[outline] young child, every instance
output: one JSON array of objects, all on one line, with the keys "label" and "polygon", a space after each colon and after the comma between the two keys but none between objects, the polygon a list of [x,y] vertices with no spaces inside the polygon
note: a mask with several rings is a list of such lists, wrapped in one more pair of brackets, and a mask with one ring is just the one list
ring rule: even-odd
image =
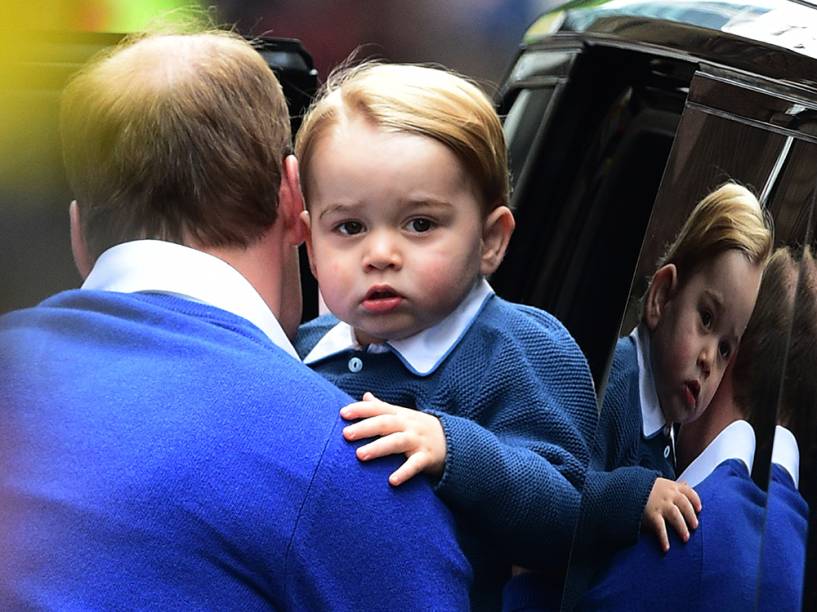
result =
[{"label": "young child", "polygon": [[615,551],[636,542],[640,531],[653,532],[665,553],[669,548],[667,522],[677,531],[682,541],[688,541],[690,528],[695,528],[702,504],[696,492],[684,482],[675,482],[673,425],[694,421],[707,408],[735,351],[752,312],[764,267],[774,244],[770,222],[754,196],[746,188],[734,183],[726,183],[708,195],[697,205],[659,263],[644,298],[641,324],[617,343],[602,406],[589,469],[582,494],[581,513],[564,595],[564,604],[571,607],[593,579],[594,571]]},{"label": "young child", "polygon": [[325,303],[335,316],[322,317],[301,327],[297,344],[305,362],[353,396],[365,399],[342,410],[344,418],[358,421],[343,430],[347,440],[376,439],[356,449],[363,461],[391,454],[404,454],[408,459],[389,479],[395,487],[422,471],[434,478],[437,492],[455,513],[475,575],[472,603],[475,609],[496,609],[512,563],[563,572],[578,511],[579,495],[597,417],[593,383],[584,356],[563,326],[545,311],[500,300],[484,279],[499,266],[515,223],[508,204],[509,188],[505,143],[500,122],[489,100],[474,84],[443,70],[408,65],[367,64],[335,75],[305,118],[296,141],[307,205],[308,251]]}]

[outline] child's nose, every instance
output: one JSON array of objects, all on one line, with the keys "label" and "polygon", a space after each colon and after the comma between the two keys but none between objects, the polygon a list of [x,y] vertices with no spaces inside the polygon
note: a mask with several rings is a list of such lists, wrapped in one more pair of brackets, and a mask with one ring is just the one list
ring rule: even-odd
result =
[{"label": "child's nose", "polygon": [[382,231],[380,232],[371,232],[367,241],[367,248],[364,257],[364,268],[368,270],[400,269],[402,266],[402,258],[396,240],[389,232]]},{"label": "child's nose", "polygon": [[717,349],[717,343],[706,343],[702,348],[698,358],[698,364],[704,378],[705,380],[710,375],[715,356]]}]

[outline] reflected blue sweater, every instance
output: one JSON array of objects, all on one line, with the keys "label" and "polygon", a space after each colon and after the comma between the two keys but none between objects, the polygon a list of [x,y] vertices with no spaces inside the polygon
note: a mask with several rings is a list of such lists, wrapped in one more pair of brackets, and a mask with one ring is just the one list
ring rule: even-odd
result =
[{"label": "reflected blue sweater", "polygon": [[[369,390],[388,403],[421,409],[439,417],[445,431],[447,450],[445,469],[435,490],[454,512],[466,534],[477,586],[487,585],[497,607],[502,583],[512,562],[534,568],[565,566],[579,505],[579,496],[597,416],[594,388],[586,360],[567,330],[552,316],[540,310],[507,302],[494,295],[489,299],[467,332],[438,367],[425,377],[410,372],[393,352],[373,353],[351,350],[312,364],[316,371],[357,399]],[[303,356],[338,322],[328,315],[302,326],[296,345]],[[354,373],[346,366],[353,355],[363,362],[362,370]]]},{"label": "reflected blue sweater", "polygon": [[[286,354],[248,321],[216,308],[167,295],[74,291],[57,295],[37,307],[0,317],[0,608],[208,610],[332,610],[463,609],[467,604],[470,569],[455,539],[452,515],[420,478],[395,491],[386,482],[397,461],[361,465],[341,435],[338,411],[350,398]],[[411,538],[394,538],[395,524],[412,533]]]},{"label": "reflected blue sweater", "polygon": [[[696,489],[706,510],[699,517],[699,527],[691,533],[689,541],[685,545],[671,528],[669,532],[671,549],[664,555],[654,538],[643,538],[636,544],[616,554],[578,605],[577,610],[597,610],[630,612],[662,610],[684,612],[691,610],[710,610],[739,611],[755,609],[760,551],[766,496],[752,481],[745,466],[740,460],[732,459],[722,462]],[[515,578],[506,589],[504,610],[511,612],[554,610],[553,593],[543,588],[532,575]]]},{"label": "reflected blue sweater", "polygon": [[649,438],[644,438],[639,383],[639,372],[635,340],[628,335],[617,342],[593,447],[591,461],[582,495],[580,519],[564,596],[564,607],[571,608],[592,581],[594,574],[615,551],[635,543],[639,536],[641,521],[648,497],[657,477],[675,478],[674,466],[663,454],[670,442],[669,436],[661,432]]}]

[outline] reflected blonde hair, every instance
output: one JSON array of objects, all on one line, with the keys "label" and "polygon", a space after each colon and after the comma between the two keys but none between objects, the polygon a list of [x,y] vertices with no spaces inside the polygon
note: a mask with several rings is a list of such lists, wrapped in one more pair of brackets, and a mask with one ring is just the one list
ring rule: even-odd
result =
[{"label": "reflected blonde hair", "polygon": [[475,187],[486,212],[508,203],[510,191],[505,140],[500,121],[491,102],[479,87],[466,78],[444,69],[404,64],[385,64],[368,62],[354,67],[343,67],[332,73],[303,120],[296,139],[296,154],[301,164],[304,190],[308,207],[311,160],[318,142],[333,126],[360,115],[385,131],[415,134],[435,139],[450,149],[463,165]]},{"label": "reflected blonde hair", "polygon": [[770,217],[762,208],[754,194],[745,187],[734,182],[727,182],[716,189],[698,203],[674,240],[658,263],[659,268],[669,264],[676,266],[680,286],[704,264],[725,251],[736,249],[743,253],[752,264],[763,266],[771,256],[774,241],[773,228]]}]

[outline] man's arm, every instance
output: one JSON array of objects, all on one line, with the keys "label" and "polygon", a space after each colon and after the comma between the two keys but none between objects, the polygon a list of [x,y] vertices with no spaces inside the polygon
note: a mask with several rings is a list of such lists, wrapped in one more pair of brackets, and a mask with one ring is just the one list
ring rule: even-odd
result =
[{"label": "man's arm", "polygon": [[435,497],[426,478],[415,478],[396,489],[388,484],[388,477],[401,463],[394,456],[369,463],[360,463],[355,456],[355,445],[346,442],[341,434],[343,422],[338,416],[304,501],[287,554],[287,604],[293,609],[368,610],[426,609],[445,610],[467,610],[472,571],[455,538],[453,517],[440,500]]}]

